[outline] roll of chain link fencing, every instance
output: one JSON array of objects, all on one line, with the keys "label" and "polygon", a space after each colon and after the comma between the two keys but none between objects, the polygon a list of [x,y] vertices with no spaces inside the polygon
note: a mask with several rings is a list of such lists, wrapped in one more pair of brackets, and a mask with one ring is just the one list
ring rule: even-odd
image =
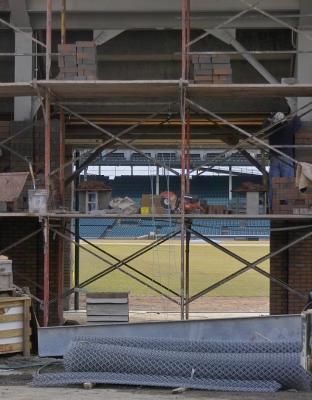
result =
[{"label": "roll of chain link fencing", "polygon": [[267,392],[281,389],[311,390],[312,377],[300,365],[300,344],[296,342],[273,343],[267,342],[246,343],[242,342],[225,342],[191,341],[167,339],[135,338],[106,338],[85,337],[74,339],[70,347],[64,356],[64,362],[65,372],[58,374],[42,374],[34,376],[33,385],[54,386],[87,382],[98,383],[174,387],[181,387],[210,390]]}]

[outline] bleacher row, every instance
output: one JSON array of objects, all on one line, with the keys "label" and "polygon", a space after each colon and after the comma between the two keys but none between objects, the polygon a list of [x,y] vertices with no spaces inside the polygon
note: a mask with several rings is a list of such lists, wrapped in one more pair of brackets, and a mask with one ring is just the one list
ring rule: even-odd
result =
[{"label": "bleacher row", "polygon": [[[123,238],[137,238],[150,235],[152,232],[159,236],[163,236],[175,231],[178,229],[175,220],[151,220],[141,219],[137,220],[133,219],[124,220],[106,219],[88,219],[80,219],[80,236],[87,239]],[[233,220],[229,219],[219,220],[218,219],[212,220],[198,219],[193,222],[192,228],[205,236],[212,237],[244,237],[249,238],[253,237],[264,238],[269,236],[270,232],[270,222],[267,220]]]},{"label": "bleacher row", "polygon": [[[134,238],[148,235],[153,232],[160,236],[165,235],[176,230],[175,221],[161,220],[154,221],[142,219],[138,220],[132,219],[125,220],[105,219],[94,219],[82,219],[80,222],[80,232],[82,237],[95,239],[106,238]],[[195,220],[193,227],[198,230],[201,234],[212,237],[219,237],[223,236],[232,237],[264,237],[269,236],[269,223],[264,220],[206,220]],[[197,196],[201,199],[205,199],[209,205],[223,205],[232,209],[238,212],[246,200],[244,196],[234,192],[232,202],[229,201],[228,184],[228,177],[224,176],[196,176],[191,178],[191,193]],[[100,176],[89,176],[89,179],[97,179],[103,181],[107,184],[112,187],[112,197],[122,197],[127,196],[133,199],[139,208],[142,194],[149,193],[155,193],[156,189],[156,182],[155,177],[145,176],[123,176],[115,177],[112,181],[108,177]],[[180,193],[180,177],[174,176],[167,177],[165,176],[160,176],[160,192],[169,190],[177,194]],[[233,189],[239,187],[246,179],[245,177],[233,177]],[[257,183],[261,182],[261,176],[250,176],[247,180]]]},{"label": "bleacher row", "polygon": [[[156,181],[155,177],[143,176],[120,176],[111,181],[106,177],[93,175],[95,176],[89,176],[89,179],[97,179],[103,181],[107,184],[112,187],[112,197],[122,197],[127,196],[133,199],[139,206],[142,194],[150,193],[156,193]],[[228,176],[196,176],[191,179],[191,194],[208,201],[206,202],[211,205],[219,205],[230,206],[228,187]],[[177,194],[180,193],[180,177],[176,176],[170,176],[169,180],[166,176],[160,176],[159,182],[160,192],[165,191],[171,191]],[[238,193],[233,192],[233,198],[232,202],[236,208],[241,204],[245,204],[245,196]],[[233,179],[233,189],[239,187],[247,178],[235,176]],[[248,177],[248,181],[256,183],[261,183],[261,176],[256,175]]]},{"label": "bleacher row", "polygon": [[[236,166],[251,166],[250,162],[243,156],[239,153],[234,153],[228,158],[223,154],[215,152],[217,153],[208,153],[204,154],[196,153],[190,153],[190,160],[192,164],[200,164],[205,161],[210,162],[218,160],[218,166],[229,166],[227,165]],[[151,161],[146,158],[143,154],[133,153],[131,154],[129,159],[126,158],[125,153],[121,152],[115,152],[104,156],[100,159],[96,161],[98,165],[131,165],[133,164],[137,166],[140,165],[150,165]],[[168,165],[174,165],[180,162],[180,153],[171,152],[169,153],[156,153],[154,157],[158,160],[162,161]],[[261,154],[257,154],[256,159],[261,163]],[[145,153],[147,157],[152,158],[152,153]]]}]

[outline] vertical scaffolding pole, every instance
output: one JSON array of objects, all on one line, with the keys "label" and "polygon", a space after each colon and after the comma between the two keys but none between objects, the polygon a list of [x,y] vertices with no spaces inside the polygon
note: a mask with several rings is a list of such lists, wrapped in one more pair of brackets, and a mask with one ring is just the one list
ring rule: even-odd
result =
[{"label": "vertical scaffolding pole", "polygon": [[[65,155],[65,118],[64,111],[61,107],[60,112],[60,121],[59,144],[59,152],[60,164],[59,179],[60,197],[60,201],[62,208],[64,205],[64,179],[65,171],[64,173]],[[66,44],[66,0],[62,0],[61,23],[61,44]]]},{"label": "vertical scaffolding pole", "polygon": [[[79,270],[80,262],[80,246],[78,245],[79,246],[75,246],[75,255],[74,278],[74,286],[76,290],[75,289],[74,298],[74,306],[75,310],[79,310],[80,306],[79,301],[79,293],[77,290],[78,287],[80,282],[80,268]],[[79,211],[79,192],[76,190],[79,184],[79,175],[78,175],[75,180],[75,209],[78,213]],[[78,218],[76,218],[75,221],[75,242],[79,244],[80,240],[80,222]],[[76,152],[75,157],[77,161],[76,162],[76,169],[80,168],[79,167],[79,159],[80,155],[79,152]]]},{"label": "vertical scaffolding pole", "polygon": [[[65,117],[64,110],[60,108],[60,114],[59,149],[59,161],[60,165],[59,178],[59,192],[60,206],[63,207],[65,206],[65,173],[64,169],[65,159]],[[57,288],[57,296],[58,320],[59,324],[63,324],[63,302],[64,280],[64,240],[60,235],[58,238],[58,255]],[[66,44],[66,0],[62,0],[61,21],[61,44]],[[63,227],[63,219],[62,221],[62,229]]]},{"label": "vertical scaffolding pole", "polygon": [[[44,291],[43,296],[44,300],[43,313],[43,318],[44,326],[48,326],[49,316],[49,307],[50,287],[49,283],[50,267],[50,254],[49,231],[49,223],[48,218],[44,218],[44,274],[43,278],[44,282]],[[50,94],[46,91],[45,102],[45,160],[44,164],[45,170],[45,187],[48,193],[48,199],[50,194],[50,182],[51,160],[51,147],[50,149],[51,141],[51,115]],[[52,33],[52,0],[47,0],[46,27],[46,80],[49,80],[50,75],[51,57]]]},{"label": "vertical scaffolding pole", "polygon": [[49,231],[49,221],[47,217],[45,217],[43,222],[44,226],[43,232],[44,238],[44,268],[43,279],[44,283],[43,304],[43,321],[44,327],[48,327],[49,317],[49,296],[50,298],[49,289],[49,284],[50,278],[49,280],[50,268],[49,264],[50,258],[50,254]]},{"label": "vertical scaffolding pole", "polygon": [[186,90],[184,82],[189,79],[189,68],[188,45],[190,38],[190,0],[182,0],[182,19],[181,17],[182,24],[181,28],[182,32],[182,70],[181,103],[181,122],[182,126],[181,133],[181,210],[181,262],[180,285],[181,318],[181,321],[185,319],[186,288],[187,288],[185,276],[189,276],[186,272],[186,264],[189,268],[189,262],[185,260],[188,256],[185,244],[186,235],[185,212],[185,197],[189,188],[189,182],[187,170],[188,163],[187,156],[189,152],[188,147],[188,139],[190,135],[188,125],[189,125],[188,121],[189,117],[186,102]]},{"label": "vertical scaffolding pole", "polygon": [[[185,299],[186,303],[185,308],[185,319],[188,320],[189,318],[189,311],[190,303],[188,302],[190,297],[190,256],[190,247],[191,233],[188,229],[186,232],[185,257]],[[193,221],[189,220],[186,223],[186,228],[192,227],[191,226],[192,222]]]}]

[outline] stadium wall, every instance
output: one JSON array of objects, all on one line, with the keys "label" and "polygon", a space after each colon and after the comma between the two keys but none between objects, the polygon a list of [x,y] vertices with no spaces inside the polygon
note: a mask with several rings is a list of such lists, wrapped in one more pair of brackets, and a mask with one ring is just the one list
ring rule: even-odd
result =
[{"label": "stadium wall", "polygon": [[[294,314],[301,313],[305,305],[308,301],[308,295],[312,288],[312,238],[310,237],[276,256],[271,259],[270,270],[273,277],[283,280],[290,286],[303,294],[306,294],[306,300],[299,298],[296,294],[292,293],[273,282],[270,285],[270,313],[275,315],[282,314]],[[275,231],[271,232],[270,241],[271,252],[277,250],[286,244],[298,238],[309,231],[304,229],[289,231]],[[271,226],[275,228],[286,226],[275,222]],[[292,225],[288,223],[287,226]]]}]

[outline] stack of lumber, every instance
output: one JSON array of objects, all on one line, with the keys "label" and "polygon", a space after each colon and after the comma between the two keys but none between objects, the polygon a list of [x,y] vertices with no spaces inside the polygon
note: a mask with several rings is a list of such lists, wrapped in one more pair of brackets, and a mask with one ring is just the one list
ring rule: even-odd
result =
[{"label": "stack of lumber", "polygon": [[232,70],[229,56],[223,55],[217,55],[213,56],[207,55],[193,55],[192,57],[194,76],[194,83],[203,83],[224,84],[232,82]]},{"label": "stack of lumber", "polygon": [[78,80],[97,80],[96,52],[96,46],[94,41],[78,41],[74,44],[58,44],[58,51],[59,54],[58,59],[58,63],[60,72],[57,79]]},{"label": "stack of lumber", "polygon": [[124,323],[129,322],[129,301],[127,292],[114,292],[110,293],[109,292],[105,293],[87,293],[87,324],[101,324]]}]

